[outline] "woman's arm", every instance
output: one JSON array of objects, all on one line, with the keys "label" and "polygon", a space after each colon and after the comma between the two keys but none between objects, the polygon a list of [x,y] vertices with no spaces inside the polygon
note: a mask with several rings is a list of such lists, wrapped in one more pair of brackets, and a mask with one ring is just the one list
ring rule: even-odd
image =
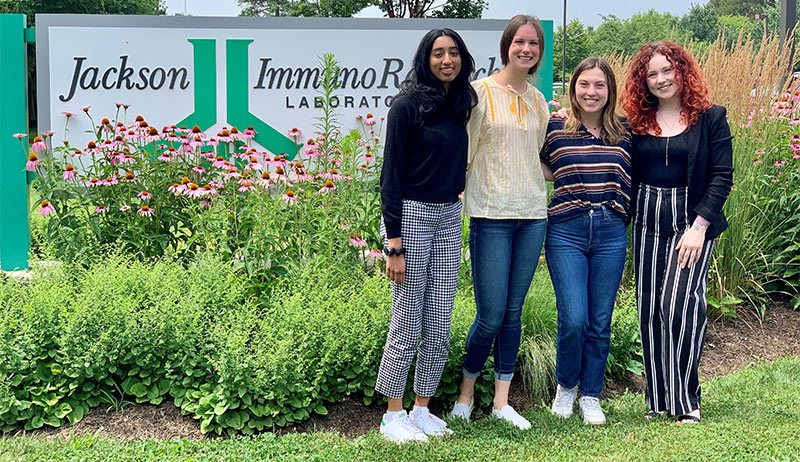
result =
[{"label": "woman's arm", "polygon": [[693,211],[711,221],[717,219],[731,189],[733,182],[732,149],[732,137],[726,117],[726,109],[721,106],[716,106],[711,109],[713,113],[708,115],[713,118],[709,121],[708,135],[707,182],[704,186],[705,190],[700,201]]}]

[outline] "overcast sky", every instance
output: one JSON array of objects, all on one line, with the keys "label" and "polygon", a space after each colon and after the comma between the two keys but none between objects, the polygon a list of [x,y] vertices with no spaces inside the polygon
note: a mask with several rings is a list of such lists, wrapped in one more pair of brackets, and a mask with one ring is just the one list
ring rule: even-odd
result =
[{"label": "overcast sky", "polygon": [[[578,18],[583,24],[597,26],[602,22],[601,15],[613,14],[621,18],[628,18],[635,13],[655,9],[661,12],[670,12],[677,15],[684,15],[693,4],[705,4],[708,0],[616,0],[612,1],[589,0],[567,0],[567,21]],[[488,0],[488,7],[484,12],[484,18],[505,19],[519,13],[532,14],[542,19],[552,19],[557,27],[562,23],[563,9],[563,1],[555,0]],[[166,0],[169,14],[184,13],[184,6],[187,14],[197,16],[237,16],[241,9],[235,0]],[[382,12],[376,7],[370,7],[357,16],[366,17],[382,17]]]}]

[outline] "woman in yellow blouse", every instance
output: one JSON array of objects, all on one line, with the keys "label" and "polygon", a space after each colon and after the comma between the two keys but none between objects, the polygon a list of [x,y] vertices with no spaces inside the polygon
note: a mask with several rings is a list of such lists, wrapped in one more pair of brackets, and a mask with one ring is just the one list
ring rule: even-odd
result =
[{"label": "woman in yellow blouse", "polygon": [[469,244],[477,313],[467,339],[461,390],[452,415],[469,420],[473,405],[474,386],[494,345],[495,391],[492,415],[523,429],[529,428],[531,424],[508,404],[508,394],[520,344],[522,307],[537,266],[545,233],[547,210],[545,182],[538,154],[544,142],[549,116],[547,100],[527,80],[539,67],[544,50],[544,35],[539,20],[529,15],[517,15],[509,21],[501,37],[500,47],[503,69],[496,74],[472,83],[478,95],[478,104],[473,110],[468,126],[470,142],[463,212],[470,217]]}]

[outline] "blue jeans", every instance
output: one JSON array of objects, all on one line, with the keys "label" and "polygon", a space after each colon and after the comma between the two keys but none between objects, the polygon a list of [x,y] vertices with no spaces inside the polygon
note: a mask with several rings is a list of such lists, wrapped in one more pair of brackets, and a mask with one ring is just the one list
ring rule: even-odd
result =
[{"label": "blue jeans", "polygon": [[571,388],[579,384],[581,393],[586,396],[598,396],[602,389],[610,341],[610,327],[615,299],[621,280],[626,258],[627,235],[625,222],[608,208],[602,206],[589,210],[581,215],[562,222],[549,223],[545,248],[546,258],[557,301],[558,319],[556,373],[556,381],[564,387]]},{"label": "blue jeans", "polygon": [[467,337],[463,370],[464,376],[474,378],[479,376],[494,344],[494,358],[495,376],[502,380],[511,380],[514,374],[521,333],[521,314],[525,298],[532,281],[542,249],[546,226],[546,219],[501,219],[471,218],[469,240],[474,291],[477,313]]}]

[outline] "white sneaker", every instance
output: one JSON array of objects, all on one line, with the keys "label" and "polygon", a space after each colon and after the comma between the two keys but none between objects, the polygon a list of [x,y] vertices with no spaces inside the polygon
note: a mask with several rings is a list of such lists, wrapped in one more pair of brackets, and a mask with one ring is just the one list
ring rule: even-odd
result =
[{"label": "white sneaker", "polygon": [[493,409],[492,414],[493,417],[504,420],[523,430],[529,429],[531,425],[529,421],[520,415],[510,406],[506,404],[501,410]]},{"label": "white sneaker", "polygon": [[413,410],[409,414],[409,418],[414,425],[426,435],[433,436],[442,436],[455,433],[450,429],[448,428],[446,422],[427,411]]},{"label": "white sneaker", "polygon": [[452,417],[460,418],[469,421],[474,407],[474,395],[471,399],[470,404],[468,405],[461,403],[456,402],[450,415]]},{"label": "white sneaker", "polygon": [[579,400],[579,405],[584,423],[590,425],[604,425],[606,422],[606,418],[602,409],[599,404],[599,400],[597,397],[583,396]]},{"label": "white sneaker", "polygon": [[427,437],[423,431],[416,427],[404,410],[401,414],[393,418],[390,422],[386,423],[386,418],[381,419],[380,432],[387,439],[398,443],[402,443],[412,441],[416,441],[427,442]]},{"label": "white sneaker", "polygon": [[571,388],[566,388],[558,384],[556,395],[551,408],[551,412],[557,416],[566,419],[570,417],[573,413],[574,403],[577,397],[578,390],[578,386]]}]

